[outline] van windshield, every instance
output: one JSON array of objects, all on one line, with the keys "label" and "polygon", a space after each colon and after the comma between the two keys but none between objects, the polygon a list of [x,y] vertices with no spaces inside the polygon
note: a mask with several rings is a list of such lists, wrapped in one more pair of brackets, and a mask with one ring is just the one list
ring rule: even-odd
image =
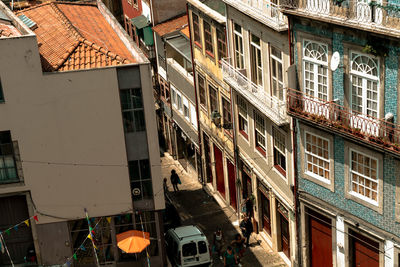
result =
[{"label": "van windshield", "polygon": [[196,243],[193,242],[193,243],[184,244],[182,247],[182,251],[183,257],[196,256],[197,254],[197,248]]}]

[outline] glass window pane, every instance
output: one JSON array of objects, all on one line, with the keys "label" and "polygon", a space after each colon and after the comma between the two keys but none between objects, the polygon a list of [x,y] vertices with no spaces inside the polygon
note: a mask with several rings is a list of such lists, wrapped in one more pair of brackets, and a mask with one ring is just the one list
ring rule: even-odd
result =
[{"label": "glass window pane", "polygon": [[136,110],[135,112],[134,110],[135,120],[135,130],[138,131],[144,131],[145,129],[145,124],[144,111],[142,110]]},{"label": "glass window pane", "polygon": [[123,112],[123,120],[125,132],[132,132],[134,131],[133,120],[132,112],[128,111],[129,112]]},{"label": "glass window pane", "polygon": [[146,160],[140,160],[140,168],[141,178],[142,180],[146,179],[150,179],[151,178],[150,171],[150,164],[148,159],[144,159]]}]

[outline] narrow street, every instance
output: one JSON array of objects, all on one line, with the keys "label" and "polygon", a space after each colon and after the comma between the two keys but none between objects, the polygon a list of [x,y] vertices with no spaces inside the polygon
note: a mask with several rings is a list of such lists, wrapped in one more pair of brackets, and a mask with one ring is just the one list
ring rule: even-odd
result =
[{"label": "narrow street", "polygon": [[[212,247],[213,233],[217,227],[221,227],[225,237],[225,242],[224,249],[232,241],[235,234],[240,232],[238,225],[236,213],[229,207],[221,208],[213,197],[208,194],[203,190],[202,186],[197,180],[197,176],[193,175],[188,175],[178,162],[174,160],[167,153],[161,158],[162,166],[162,175],[168,179],[168,195],[177,209],[182,221],[182,225],[197,225],[206,235]],[[247,249],[241,261],[242,266],[249,266],[253,267],[262,266],[272,266],[270,267],[286,266],[283,261],[276,252],[272,252],[270,248],[265,244],[258,241],[253,233],[251,240],[250,249]],[[179,186],[180,191],[175,193],[172,188],[169,177],[172,169],[176,170],[182,182]],[[213,266],[223,266],[223,262],[215,255],[213,255]]]}]

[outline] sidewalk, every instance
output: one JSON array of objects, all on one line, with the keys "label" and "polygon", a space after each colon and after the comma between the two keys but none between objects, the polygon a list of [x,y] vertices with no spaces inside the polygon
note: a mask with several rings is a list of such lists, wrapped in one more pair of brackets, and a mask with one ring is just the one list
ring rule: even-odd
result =
[{"label": "sidewalk", "polygon": [[[235,212],[232,208],[225,205],[220,206],[215,199],[204,191],[202,186],[198,181],[196,176],[189,176],[177,161],[173,160],[169,154],[165,153],[165,157],[161,158],[162,166],[162,175],[168,179],[168,194],[179,212],[183,225],[188,225],[193,224],[201,228],[207,237],[211,245],[213,241],[213,234],[217,227],[221,227],[225,237],[225,244],[224,248],[232,241],[235,234],[240,232],[237,217]],[[254,234],[250,240],[250,249],[247,249],[241,261],[243,267],[249,266],[254,267],[261,266],[282,267],[286,266],[283,261],[277,253],[272,251],[265,243],[260,241],[261,238]],[[180,191],[175,193],[172,188],[169,177],[172,169],[176,170],[182,182],[179,186]],[[218,267],[223,266],[223,262],[214,254],[214,262],[213,266]]]}]

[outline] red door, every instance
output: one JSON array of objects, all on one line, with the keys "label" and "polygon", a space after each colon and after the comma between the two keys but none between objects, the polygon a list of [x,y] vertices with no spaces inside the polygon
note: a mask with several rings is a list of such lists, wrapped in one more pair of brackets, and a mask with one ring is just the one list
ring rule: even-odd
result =
[{"label": "red door", "polygon": [[228,160],[227,161],[228,174],[229,188],[230,200],[230,204],[236,211],[237,207],[236,191],[235,174],[235,168],[233,164]]},{"label": "red door", "polygon": [[353,255],[352,264],[353,267],[379,267],[379,243],[372,240],[362,235],[355,232],[351,231],[352,238],[351,239]]},{"label": "red door", "polygon": [[328,218],[310,210],[308,210],[309,215],[309,227],[310,239],[311,267],[328,266],[326,267],[332,266],[332,235],[331,220]]},{"label": "red door", "polygon": [[222,152],[214,143],[214,153],[215,165],[215,169],[217,185],[217,189],[224,198],[225,198],[225,193],[224,176],[223,167]]},{"label": "red door", "polygon": [[270,217],[271,219],[270,212],[270,202],[268,197],[266,196],[261,192],[262,210],[262,216],[263,228],[271,237],[271,224]]},{"label": "red door", "polygon": [[289,259],[290,257],[290,240],[289,229],[289,225],[288,221],[286,217],[280,213],[281,233],[281,241],[282,251]]}]

